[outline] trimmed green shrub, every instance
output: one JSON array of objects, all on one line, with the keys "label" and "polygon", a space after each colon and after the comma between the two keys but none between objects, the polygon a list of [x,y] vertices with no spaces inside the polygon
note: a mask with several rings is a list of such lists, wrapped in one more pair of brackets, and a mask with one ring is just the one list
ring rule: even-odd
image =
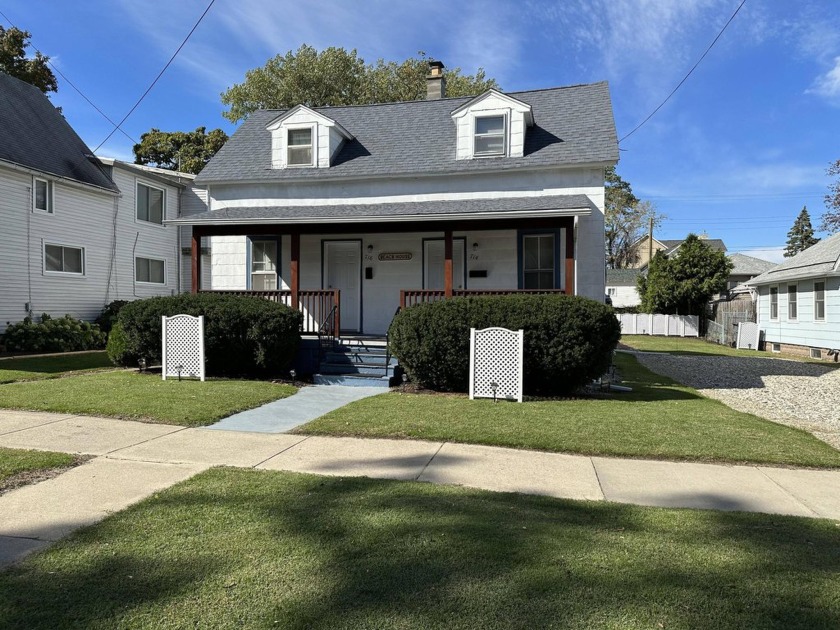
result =
[{"label": "trimmed green shrub", "polygon": [[122,307],[129,303],[127,300],[115,300],[106,305],[95,321],[102,331],[107,334],[111,332],[113,325],[116,323],[118,314]]},{"label": "trimmed green shrub", "polygon": [[139,358],[136,354],[131,353],[128,348],[125,334],[120,323],[115,320],[109,334],[106,348],[109,359],[116,365],[129,366],[137,366]]},{"label": "trimmed green shrub", "polygon": [[554,395],[571,393],[605,373],[611,362],[612,353],[620,337],[620,326],[612,308],[590,299],[563,295],[513,295],[459,298],[413,306],[401,311],[392,322],[389,332],[391,350],[413,379],[421,386],[441,391],[467,391],[469,375],[469,328],[480,329],[496,326],[515,330],[524,329],[524,392],[531,394]]},{"label": "trimmed green shrub", "polygon": [[258,298],[208,293],[200,293],[136,300],[124,306],[118,314],[119,333],[113,349],[118,364],[135,367],[139,358],[144,358],[149,366],[159,364],[161,360],[162,332],[162,317],[183,314],[204,316],[205,352],[207,373],[219,375],[252,375],[276,372],[283,369],[291,362],[300,343],[301,313],[284,305]]},{"label": "trimmed green shrub", "polygon": [[8,326],[4,334],[0,336],[0,341],[9,352],[67,352],[99,349],[104,347],[106,337],[95,324],[79,320],[68,315],[58,318],[53,318],[45,312],[36,324],[30,316],[15,324],[7,322]]}]

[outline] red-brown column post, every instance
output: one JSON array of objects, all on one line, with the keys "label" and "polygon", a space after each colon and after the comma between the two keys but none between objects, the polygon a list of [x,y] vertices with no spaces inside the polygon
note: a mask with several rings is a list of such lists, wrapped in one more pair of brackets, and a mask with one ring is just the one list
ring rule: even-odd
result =
[{"label": "red-brown column post", "polygon": [[191,293],[198,293],[201,289],[201,246],[202,230],[197,226],[193,226],[191,238]]},{"label": "red-brown column post", "polygon": [[299,265],[300,255],[300,234],[294,231],[291,235],[290,285],[291,295],[291,307],[295,309],[299,309],[299,295],[300,273]]},{"label": "red-brown column post", "polygon": [[565,230],[565,283],[564,292],[569,295],[575,295],[575,289],[575,219],[571,218],[566,221]]},{"label": "red-brown column post", "polygon": [[452,297],[453,293],[453,278],[454,274],[453,257],[453,239],[452,230],[446,230],[444,233],[444,253],[445,257],[444,264],[444,287],[445,297],[448,298]]}]

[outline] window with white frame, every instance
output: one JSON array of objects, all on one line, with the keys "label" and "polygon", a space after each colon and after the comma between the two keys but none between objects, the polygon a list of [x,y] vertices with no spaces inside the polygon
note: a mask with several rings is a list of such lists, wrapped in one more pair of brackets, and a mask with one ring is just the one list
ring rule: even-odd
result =
[{"label": "window with white frame", "polygon": [[778,319],[778,287],[770,287],[769,292],[769,297],[770,319],[774,320]]},{"label": "window with white frame", "polygon": [[44,268],[45,272],[84,275],[84,248],[52,244],[44,244]]},{"label": "window with white frame", "polygon": [[250,266],[251,290],[277,290],[277,240],[251,240],[251,259]]},{"label": "window with white frame", "polygon": [[479,157],[504,156],[506,153],[506,117],[503,115],[485,116],[475,118],[474,141],[474,146],[473,155]]},{"label": "window with white frame", "polygon": [[617,289],[614,287],[608,287],[607,290],[607,295],[611,296],[615,296],[617,293]]},{"label": "window with white frame", "polygon": [[817,321],[825,321],[825,280],[814,282],[814,319]]},{"label": "window with white frame", "polygon": [[525,235],[522,240],[523,256],[523,274],[522,283],[523,289],[555,289],[555,236],[551,234],[541,234],[539,235]]},{"label": "window with white frame", "polygon": [[787,290],[788,302],[788,320],[797,320],[797,285],[793,284],[788,286]]},{"label": "window with white frame", "polygon": [[292,166],[311,166],[313,163],[313,131],[311,127],[306,128],[289,129],[287,133],[287,165]]},{"label": "window with white frame", "polygon": [[141,221],[144,221],[161,225],[165,214],[165,190],[138,182],[137,187],[136,218]]},{"label": "window with white frame", "polygon": [[135,281],[139,283],[165,284],[165,260],[140,257],[135,258],[135,259]]},{"label": "window with white frame", "polygon": [[51,181],[39,178],[33,178],[33,208],[51,214],[54,212],[53,203],[53,184]]}]

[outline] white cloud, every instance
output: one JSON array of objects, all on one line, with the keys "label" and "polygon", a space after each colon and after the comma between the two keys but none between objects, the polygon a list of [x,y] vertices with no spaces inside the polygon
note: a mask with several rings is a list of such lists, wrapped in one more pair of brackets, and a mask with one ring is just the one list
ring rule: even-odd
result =
[{"label": "white cloud", "polygon": [[840,56],[834,58],[834,66],[825,73],[817,78],[812,87],[807,90],[807,93],[813,93],[833,101],[835,100],[840,102]]}]

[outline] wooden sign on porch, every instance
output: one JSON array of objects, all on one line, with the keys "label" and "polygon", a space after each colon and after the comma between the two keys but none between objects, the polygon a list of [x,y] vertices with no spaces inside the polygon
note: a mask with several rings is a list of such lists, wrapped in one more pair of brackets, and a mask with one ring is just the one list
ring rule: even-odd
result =
[{"label": "wooden sign on porch", "polygon": [[412,259],[413,255],[409,252],[383,252],[378,255],[378,261],[408,261]]}]

